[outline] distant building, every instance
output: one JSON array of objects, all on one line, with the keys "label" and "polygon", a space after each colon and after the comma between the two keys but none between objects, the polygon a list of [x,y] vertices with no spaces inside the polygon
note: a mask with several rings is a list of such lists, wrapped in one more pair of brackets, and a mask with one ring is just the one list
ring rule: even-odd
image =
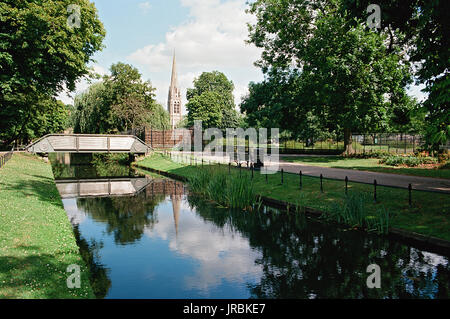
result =
[{"label": "distant building", "polygon": [[173,58],[171,81],[168,97],[168,110],[170,118],[170,124],[172,129],[174,129],[178,123],[182,120],[182,110],[181,91],[178,86],[177,77],[175,52]]}]

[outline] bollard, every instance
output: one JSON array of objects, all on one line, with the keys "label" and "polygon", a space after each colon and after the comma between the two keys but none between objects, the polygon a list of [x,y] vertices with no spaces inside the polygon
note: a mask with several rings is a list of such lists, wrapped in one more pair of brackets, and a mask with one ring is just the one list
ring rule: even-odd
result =
[{"label": "bollard", "polygon": [[348,190],[348,178],[346,175],[345,180],[345,193],[347,196]]},{"label": "bollard", "polygon": [[323,194],[323,176],[324,175],[320,174],[320,190]]},{"label": "bollard", "polygon": [[410,184],[408,185],[409,199],[409,206],[412,207],[412,185]]},{"label": "bollard", "polygon": [[230,176],[231,173],[231,163],[232,162],[228,163],[228,172]]},{"label": "bollard", "polygon": [[252,162],[251,167],[251,177],[253,180],[254,174],[254,166]]},{"label": "bollard", "polygon": [[283,186],[284,178],[284,171],[285,170],[281,169],[281,183]]},{"label": "bollard", "polygon": [[268,176],[267,171],[267,167],[265,168],[266,172],[265,176],[266,184],[268,183]]},{"label": "bollard", "polygon": [[375,178],[374,183],[374,201],[376,204],[377,200],[377,192],[376,194],[377,182]]},{"label": "bollard", "polygon": [[301,191],[302,188],[302,172],[300,169],[299,174],[299,185]]}]

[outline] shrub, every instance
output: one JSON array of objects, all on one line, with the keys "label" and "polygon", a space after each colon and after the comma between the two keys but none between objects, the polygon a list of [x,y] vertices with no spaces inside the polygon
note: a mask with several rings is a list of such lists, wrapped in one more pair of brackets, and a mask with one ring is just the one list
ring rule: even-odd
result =
[{"label": "shrub", "polygon": [[408,156],[394,155],[390,155],[384,157],[380,159],[380,163],[383,163],[387,165],[395,166],[404,165],[409,167],[413,167],[418,166],[424,164],[434,164],[438,163],[436,158],[420,156]]}]

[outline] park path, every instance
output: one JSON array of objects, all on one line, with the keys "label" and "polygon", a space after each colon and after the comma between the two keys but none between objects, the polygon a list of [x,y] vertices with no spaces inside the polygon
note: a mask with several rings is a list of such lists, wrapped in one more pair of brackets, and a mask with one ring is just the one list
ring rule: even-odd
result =
[{"label": "park path", "polygon": [[[331,178],[341,180],[345,180],[346,175],[350,181],[374,184],[373,183],[375,179],[378,185],[407,188],[410,183],[414,190],[435,191],[450,194],[450,181],[449,179],[404,175],[389,173],[374,172],[340,168],[332,168],[308,165],[301,163],[293,163],[280,160],[279,163],[273,162],[264,164],[267,167],[271,167],[275,169],[278,164],[278,170],[282,169],[286,172],[298,174],[301,169],[303,175],[317,176],[318,177],[322,174],[324,178]],[[226,158],[214,156],[204,155],[200,157],[206,161],[210,160],[213,161],[227,162]],[[187,152],[171,152],[174,154],[190,155],[193,153]]]},{"label": "park path", "polygon": [[[294,173],[298,174],[301,169],[303,175],[320,176],[321,173],[324,178],[331,178],[345,180],[346,175],[350,181],[368,183],[373,183],[375,179],[378,185],[382,185],[389,186],[407,188],[410,183],[411,183],[413,189],[420,190],[445,192],[450,194],[450,180],[446,179],[396,174],[364,171],[349,169],[323,167],[280,161],[278,164],[278,170],[282,169],[286,172]],[[276,163],[272,163],[271,165],[276,165]]]}]

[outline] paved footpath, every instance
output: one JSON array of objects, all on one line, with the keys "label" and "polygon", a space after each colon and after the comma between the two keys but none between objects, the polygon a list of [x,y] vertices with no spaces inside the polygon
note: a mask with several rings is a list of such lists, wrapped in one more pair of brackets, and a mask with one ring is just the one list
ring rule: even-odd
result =
[{"label": "paved footpath", "polygon": [[298,174],[301,169],[304,175],[320,176],[321,173],[325,177],[344,180],[346,176],[352,181],[358,182],[371,183],[376,179],[378,185],[383,185],[407,188],[410,183],[412,184],[412,188],[418,190],[427,190],[444,192],[450,194],[450,180],[446,179],[395,174],[365,171],[361,171],[350,169],[331,168],[307,165],[296,163],[292,163],[280,161],[279,164],[279,170],[283,169],[284,171]]},{"label": "paved footpath", "polygon": [[[396,187],[407,188],[410,183],[415,190],[437,191],[450,194],[450,180],[446,179],[416,176],[395,174],[364,171],[349,169],[334,168],[314,166],[297,163],[293,163],[281,161],[278,164],[278,170],[282,169],[286,172],[298,174],[301,169],[303,175],[317,176],[318,178],[322,173],[324,178],[331,178],[345,180],[346,175],[349,180],[354,182],[373,183],[376,178],[378,185],[392,186]],[[224,159],[221,160],[217,157],[204,155],[203,159],[208,160],[224,162]],[[187,152],[172,152],[176,154],[190,154]],[[265,166],[268,167],[272,166],[277,163],[271,163]]]}]

